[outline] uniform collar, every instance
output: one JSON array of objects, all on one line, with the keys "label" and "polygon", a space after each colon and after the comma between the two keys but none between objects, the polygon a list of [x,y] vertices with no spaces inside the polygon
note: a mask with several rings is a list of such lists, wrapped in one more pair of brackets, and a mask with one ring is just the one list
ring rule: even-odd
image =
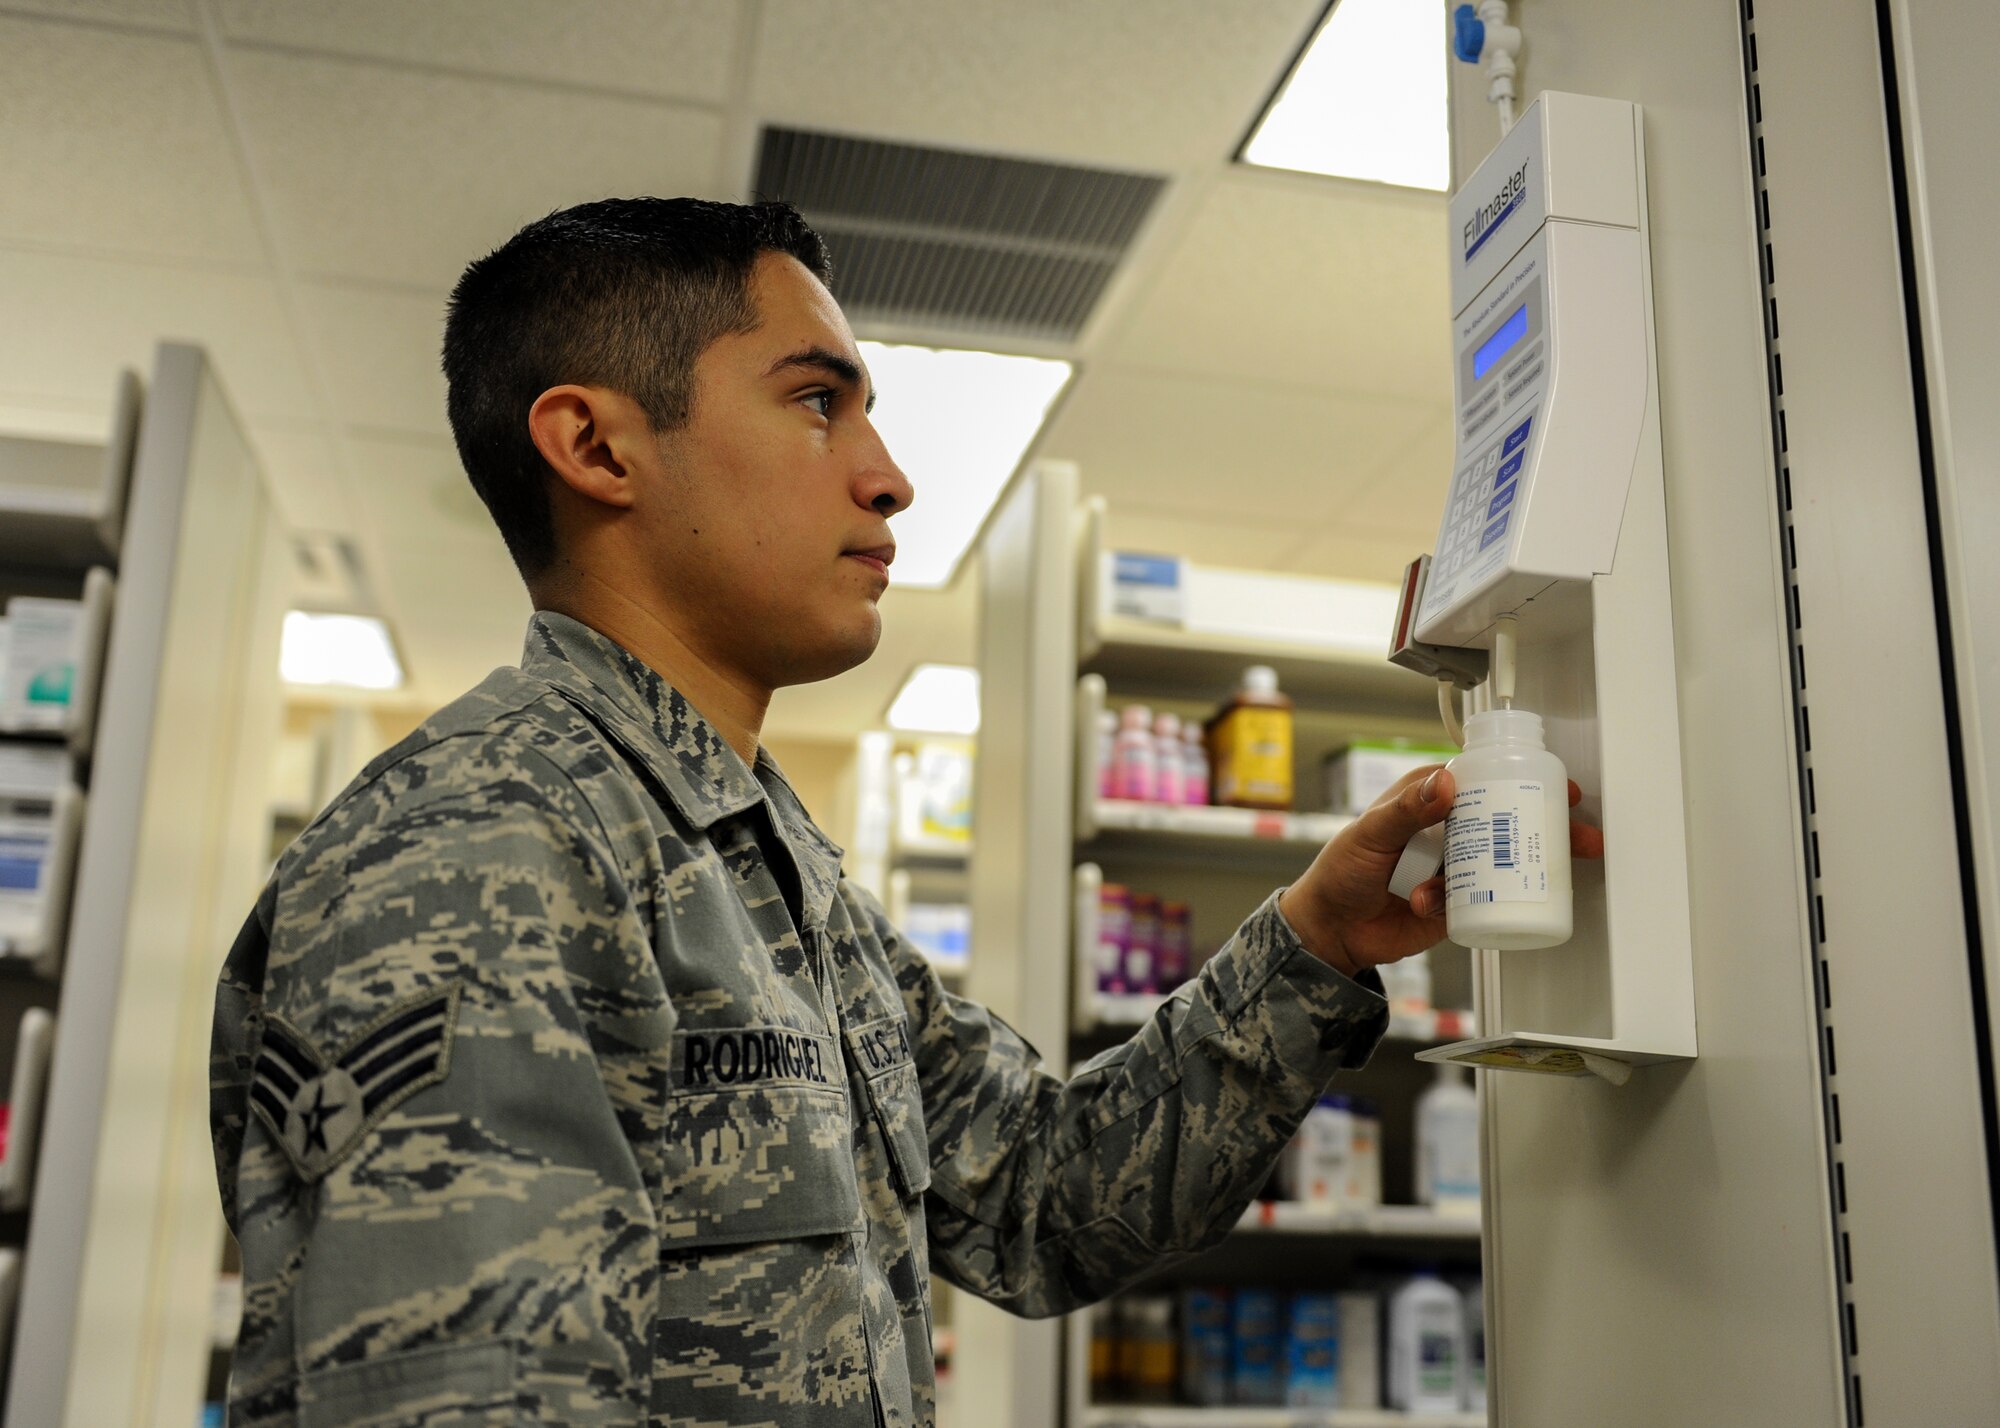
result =
[{"label": "uniform collar", "polygon": [[768,751],[759,748],[753,770],[708,721],[655,671],[609,638],[570,617],[541,610],[529,622],[522,661],[523,671],[558,688],[653,774],[681,819],[701,831],[764,802],[797,866],[809,918],[823,924],[838,886],[843,851],[818,829]]},{"label": "uniform collar", "polygon": [[765,800],[764,790],[748,765],[698,711],[646,664],[602,634],[563,614],[540,610],[529,622],[522,661],[523,672],[547,681],[581,707],[655,775],[680,817],[702,831]]}]

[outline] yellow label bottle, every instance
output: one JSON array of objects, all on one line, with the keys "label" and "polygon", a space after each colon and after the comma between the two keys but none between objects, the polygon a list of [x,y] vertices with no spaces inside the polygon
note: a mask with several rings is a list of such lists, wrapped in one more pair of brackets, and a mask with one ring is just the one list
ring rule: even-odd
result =
[{"label": "yellow label bottle", "polygon": [[1246,670],[1242,687],[1210,724],[1210,743],[1216,804],[1261,809],[1290,810],[1294,796],[1293,701],[1279,692],[1276,673],[1267,666],[1254,666]]}]

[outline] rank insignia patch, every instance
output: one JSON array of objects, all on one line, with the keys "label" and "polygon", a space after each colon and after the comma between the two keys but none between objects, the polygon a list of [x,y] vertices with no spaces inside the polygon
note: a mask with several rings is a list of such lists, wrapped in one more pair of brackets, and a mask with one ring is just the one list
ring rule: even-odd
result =
[{"label": "rank insignia patch", "polygon": [[398,1104],[447,1076],[459,995],[457,985],[445,990],[427,992],[393,1007],[360,1032],[339,1052],[329,1056],[279,1018],[267,1018],[250,1088],[250,1102],[305,1179],[318,1180],[360,1141],[362,1135]]}]

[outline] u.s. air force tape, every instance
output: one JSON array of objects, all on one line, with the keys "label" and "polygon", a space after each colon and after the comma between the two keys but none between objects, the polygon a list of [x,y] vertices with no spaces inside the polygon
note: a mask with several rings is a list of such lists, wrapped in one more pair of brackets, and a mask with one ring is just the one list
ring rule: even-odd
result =
[{"label": "u.s. air force tape", "polygon": [[912,1060],[912,1050],[905,1016],[893,1015],[849,1029],[846,1033],[846,1039],[856,1065],[869,1078]]},{"label": "u.s. air force tape", "polygon": [[790,1085],[833,1088],[843,1085],[845,1073],[832,1039],[784,1027],[753,1027],[676,1032],[673,1064],[674,1090],[681,1092],[712,1091],[728,1087]]}]

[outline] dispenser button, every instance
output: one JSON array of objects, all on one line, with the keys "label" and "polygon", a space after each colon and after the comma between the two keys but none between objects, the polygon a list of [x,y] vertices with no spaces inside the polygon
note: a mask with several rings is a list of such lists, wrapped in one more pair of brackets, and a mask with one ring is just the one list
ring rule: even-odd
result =
[{"label": "dispenser button", "polygon": [[1531,417],[1509,432],[1504,441],[1502,451],[1502,455],[1511,455],[1526,443],[1532,423]]}]

